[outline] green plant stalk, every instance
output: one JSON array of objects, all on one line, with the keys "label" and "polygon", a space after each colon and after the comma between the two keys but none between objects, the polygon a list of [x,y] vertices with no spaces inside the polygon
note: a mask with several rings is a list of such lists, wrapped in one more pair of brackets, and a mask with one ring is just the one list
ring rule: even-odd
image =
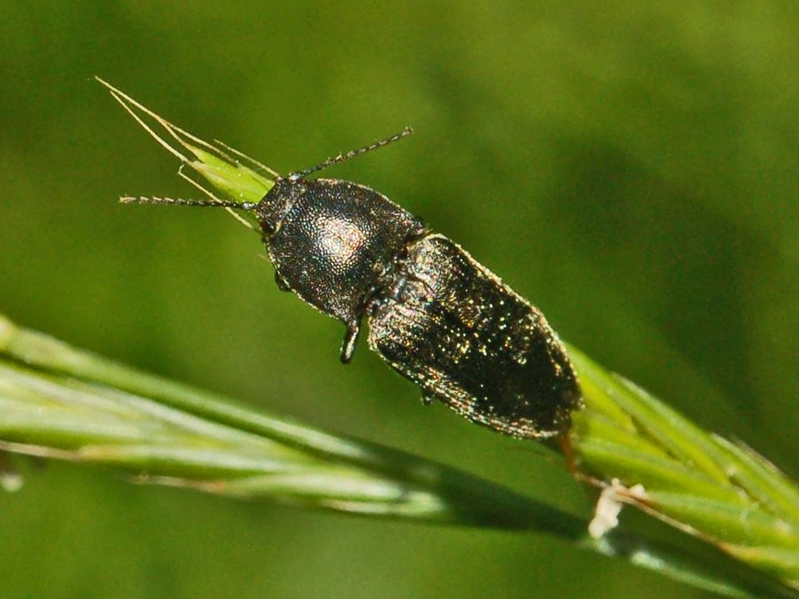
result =
[{"label": "green plant stalk", "polygon": [[[235,498],[271,500],[302,507],[431,523],[510,530],[529,530],[553,535],[586,549],[630,562],[704,590],[742,599],[799,596],[766,578],[727,562],[708,564],[706,553],[692,559],[682,547],[670,547],[627,531],[614,531],[598,540],[588,536],[588,517],[577,516],[520,495],[508,489],[451,468],[383,446],[336,435],[236,404],[233,400],[145,373],[71,346],[47,335],[20,328],[0,315],[0,458],[3,451],[110,467],[127,474],[133,482],[181,487]],[[14,474],[6,460],[0,460],[0,474]]]},{"label": "green plant stalk", "polygon": [[670,408],[620,376],[608,373],[572,347],[570,354],[581,374],[586,395],[587,410],[577,415],[570,435],[581,473],[602,481],[617,479],[625,489],[641,483],[646,491],[644,496],[622,492],[623,500],[688,533],[710,542],[729,554],[795,588],[799,587],[799,488],[772,464],[749,448],[704,431]]},{"label": "green plant stalk", "polygon": [[[584,520],[457,471],[385,447],[330,434],[286,419],[260,413],[227,398],[141,372],[41,334],[20,328],[0,315],[0,438],[11,451],[89,462],[111,464],[136,474],[139,480],[190,486],[221,494],[249,497],[303,495],[312,506],[332,507],[323,502],[337,502],[333,509],[349,512],[413,517],[440,522],[513,529],[533,528],[577,540],[584,535]],[[334,488],[348,491],[340,495],[329,491]]]}]

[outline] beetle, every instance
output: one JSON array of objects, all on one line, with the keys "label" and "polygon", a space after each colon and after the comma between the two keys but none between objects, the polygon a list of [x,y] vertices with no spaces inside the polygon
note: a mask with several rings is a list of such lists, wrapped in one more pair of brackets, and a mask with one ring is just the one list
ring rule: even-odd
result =
[{"label": "beetle", "polygon": [[278,286],[344,324],[346,331],[340,352],[341,362],[351,361],[365,319],[369,325],[368,344],[389,366],[421,388],[424,402],[440,401],[473,422],[515,437],[541,439],[561,436],[569,429],[572,411],[583,406],[578,377],[563,345],[539,309],[523,298],[453,241],[428,229],[424,222],[368,186],[344,180],[307,177],[314,173],[399,140],[413,132],[409,127],[395,135],[327,160],[311,168],[275,178],[274,185],[259,202],[126,197],[122,202],[224,207],[252,213],[257,219]]}]

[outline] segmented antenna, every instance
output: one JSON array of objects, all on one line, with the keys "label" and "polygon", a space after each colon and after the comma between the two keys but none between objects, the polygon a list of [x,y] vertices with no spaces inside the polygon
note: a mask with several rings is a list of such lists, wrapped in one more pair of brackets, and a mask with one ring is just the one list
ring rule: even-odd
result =
[{"label": "segmented antenna", "polygon": [[413,133],[412,127],[406,127],[403,131],[382,140],[377,141],[369,145],[332,157],[317,165],[304,170],[291,173],[288,178],[291,181],[296,181],[309,175],[327,168],[334,165],[345,162],[357,156],[380,148],[397,141]]},{"label": "segmented antenna", "polygon": [[[195,200],[178,198],[135,196],[125,196],[120,198],[120,202],[126,204],[169,205],[204,207],[219,207],[237,210],[254,211],[258,203],[250,202],[238,202],[215,199],[205,200]],[[292,173],[288,176],[288,180],[293,182],[334,165],[345,162],[355,157],[390,144],[412,134],[412,127],[406,127],[403,131],[363,147],[329,158],[323,162],[310,168]]]},{"label": "segmented antenna", "polygon": [[207,207],[216,207],[229,208],[248,211],[254,210],[257,204],[252,202],[243,202],[227,201],[215,199],[209,200],[190,200],[179,198],[153,197],[137,196],[139,197],[126,196],[120,198],[120,202],[126,204],[172,205]]}]

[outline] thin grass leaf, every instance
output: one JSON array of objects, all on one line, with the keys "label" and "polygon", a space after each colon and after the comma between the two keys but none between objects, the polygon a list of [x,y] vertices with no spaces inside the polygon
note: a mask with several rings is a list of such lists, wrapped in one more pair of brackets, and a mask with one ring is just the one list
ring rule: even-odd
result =
[{"label": "thin grass leaf", "polygon": [[731,555],[775,577],[790,587],[799,587],[799,488],[773,465],[750,449],[741,447],[703,430],[640,388],[619,376],[610,375],[572,347],[571,355],[583,379],[589,382],[584,386],[586,410],[577,416],[570,436],[581,473],[598,482],[617,480],[624,488],[643,485],[645,496],[629,494],[622,499],[685,532],[709,542]]},{"label": "thin grass leaf", "polygon": [[[215,145],[208,143],[167,121],[132,98],[100,78],[95,76],[97,81],[106,87],[114,98],[136,121],[146,131],[165,149],[179,160],[183,166],[195,171],[204,177],[211,186],[234,201],[258,203],[272,186],[277,173],[220,142]],[[210,197],[214,197],[213,192],[201,187]]]},{"label": "thin grass leaf", "polygon": [[[580,547],[625,560],[702,589],[730,597],[749,599],[765,596],[797,597],[769,580],[726,562],[708,561],[708,555],[687,561],[684,547],[670,547],[625,531],[615,531],[597,540],[587,534],[588,521],[463,472],[383,446],[338,436],[241,406],[231,400],[126,367],[41,334],[18,327],[0,316],[0,458],[3,451],[105,466],[126,474],[133,482],[179,487],[235,498],[272,500],[302,507],[441,524],[511,530],[529,530],[554,535]],[[7,460],[1,462],[7,475],[16,476]]]},{"label": "thin grass leaf", "polygon": [[584,520],[455,470],[398,451],[325,433],[319,430],[236,405],[234,401],[140,372],[75,348],[47,336],[17,327],[0,317],[0,439],[5,450],[47,457],[114,466],[138,477],[140,481],[193,487],[223,495],[269,498],[352,512],[408,517],[445,523],[515,529],[531,528],[574,539],[585,536]]}]

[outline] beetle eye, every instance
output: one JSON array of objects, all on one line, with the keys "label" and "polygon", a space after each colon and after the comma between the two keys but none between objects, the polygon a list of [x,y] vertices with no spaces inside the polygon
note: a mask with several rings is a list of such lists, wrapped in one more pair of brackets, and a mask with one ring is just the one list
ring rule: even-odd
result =
[{"label": "beetle eye", "polygon": [[259,224],[265,237],[270,237],[274,235],[277,231],[277,225],[265,219],[260,219]]}]

